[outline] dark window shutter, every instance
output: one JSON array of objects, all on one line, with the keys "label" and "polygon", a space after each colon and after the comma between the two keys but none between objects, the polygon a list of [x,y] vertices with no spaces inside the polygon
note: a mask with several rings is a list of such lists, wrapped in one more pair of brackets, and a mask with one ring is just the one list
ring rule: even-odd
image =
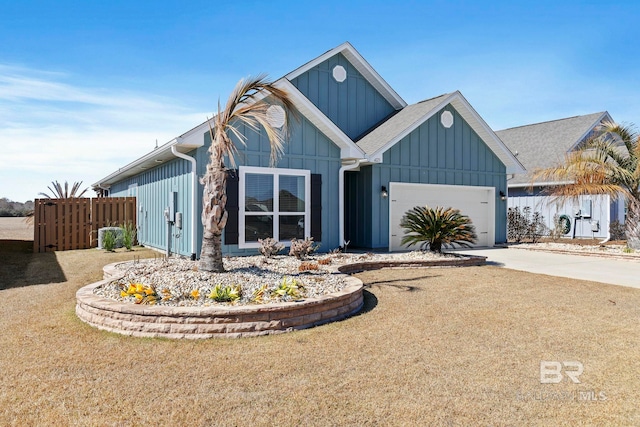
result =
[{"label": "dark window shutter", "polygon": [[315,242],[320,242],[322,237],[322,204],[321,200],[322,192],[322,174],[311,174],[311,226],[310,233]]},{"label": "dark window shutter", "polygon": [[239,244],[239,175],[237,170],[229,170],[227,173],[227,179],[226,188],[227,198],[226,209],[228,214],[227,221],[224,231],[224,244]]}]

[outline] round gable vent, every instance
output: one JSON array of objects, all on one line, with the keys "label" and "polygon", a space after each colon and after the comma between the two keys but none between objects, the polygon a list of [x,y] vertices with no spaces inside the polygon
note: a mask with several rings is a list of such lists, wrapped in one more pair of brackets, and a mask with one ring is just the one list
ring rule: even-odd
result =
[{"label": "round gable vent", "polygon": [[453,114],[449,111],[444,111],[441,115],[441,123],[445,128],[449,128],[453,125],[454,117],[453,119]]},{"label": "round gable vent", "polygon": [[272,127],[276,128],[280,128],[284,125],[285,121],[285,111],[281,106],[277,105],[271,105],[267,110],[266,114],[267,120]]},{"label": "round gable vent", "polygon": [[336,81],[340,83],[345,81],[347,76],[346,71],[344,67],[340,65],[336,65],[333,69],[332,73],[333,77]]}]

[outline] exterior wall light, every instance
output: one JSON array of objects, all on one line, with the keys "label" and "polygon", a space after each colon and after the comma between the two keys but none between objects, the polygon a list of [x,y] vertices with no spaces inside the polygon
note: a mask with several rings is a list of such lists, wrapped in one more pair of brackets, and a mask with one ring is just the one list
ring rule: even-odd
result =
[{"label": "exterior wall light", "polygon": [[383,198],[387,198],[388,196],[388,192],[386,186],[382,186],[381,189],[381,197]]},{"label": "exterior wall light", "polygon": [[502,191],[499,192],[500,198],[503,202],[504,201],[506,200],[506,196],[504,192]]}]

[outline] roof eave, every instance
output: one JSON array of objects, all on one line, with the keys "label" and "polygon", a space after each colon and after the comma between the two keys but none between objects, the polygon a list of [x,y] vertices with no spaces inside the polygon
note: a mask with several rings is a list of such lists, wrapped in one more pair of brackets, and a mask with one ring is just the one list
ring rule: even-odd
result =
[{"label": "roof eave", "polygon": [[613,121],[612,117],[611,117],[607,111],[604,111],[591,125],[580,137],[577,141],[575,141],[567,151],[568,152],[573,151],[588,134],[605,119],[608,119],[608,121]]},{"label": "roof eave", "polygon": [[505,166],[507,174],[521,174],[526,172],[526,169],[507,147],[504,143],[495,133],[469,103],[459,91],[456,91],[452,97],[451,103],[467,122],[489,146],[491,150],[495,153]]},{"label": "roof eave", "polygon": [[171,150],[174,145],[177,151],[184,153],[194,150],[204,145],[204,140],[201,136],[199,141],[192,132],[207,123],[205,123],[193,129],[182,136],[174,139],[168,142],[112,173],[91,185],[93,189],[108,188],[115,183],[136,175],[160,165],[175,158]]},{"label": "roof eave", "polygon": [[451,94],[443,99],[443,100],[428,112],[419,118],[380,148],[366,157],[373,163],[381,163],[383,158],[383,154],[406,136],[431,117],[447,105],[449,104],[453,94]]}]

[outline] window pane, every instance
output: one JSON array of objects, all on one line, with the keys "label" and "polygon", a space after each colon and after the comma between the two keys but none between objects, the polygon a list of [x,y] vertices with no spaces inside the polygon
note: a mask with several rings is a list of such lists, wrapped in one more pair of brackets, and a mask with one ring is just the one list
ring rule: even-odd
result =
[{"label": "window pane", "polygon": [[260,239],[264,239],[269,237],[273,237],[273,215],[264,215],[256,216],[252,215],[245,217],[245,241],[250,242],[256,242]]},{"label": "window pane", "polygon": [[273,212],[273,176],[264,174],[245,174],[245,212]]},{"label": "window pane", "polygon": [[279,178],[279,210],[282,212],[305,212],[305,176],[297,176],[281,175]]},{"label": "window pane", "polygon": [[304,215],[283,215],[279,217],[279,240],[290,240],[293,238],[300,239],[304,239]]}]

